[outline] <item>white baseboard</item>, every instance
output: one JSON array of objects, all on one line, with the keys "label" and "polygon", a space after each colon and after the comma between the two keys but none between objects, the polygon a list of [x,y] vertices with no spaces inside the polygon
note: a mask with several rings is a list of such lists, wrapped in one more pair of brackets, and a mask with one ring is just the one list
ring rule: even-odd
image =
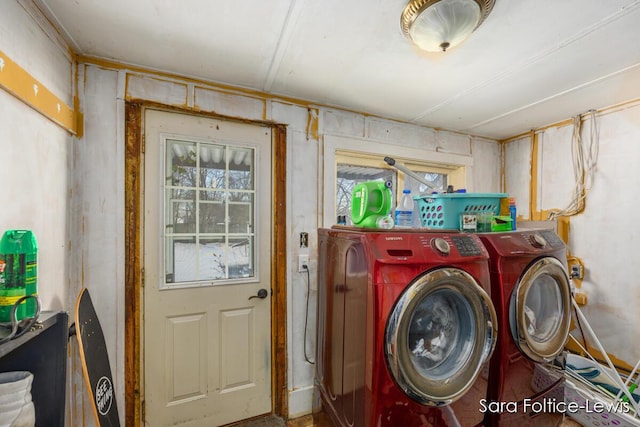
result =
[{"label": "white baseboard", "polygon": [[308,387],[289,391],[289,412],[288,414],[289,418],[295,418],[310,414],[312,413],[312,406],[314,386],[310,386]]}]

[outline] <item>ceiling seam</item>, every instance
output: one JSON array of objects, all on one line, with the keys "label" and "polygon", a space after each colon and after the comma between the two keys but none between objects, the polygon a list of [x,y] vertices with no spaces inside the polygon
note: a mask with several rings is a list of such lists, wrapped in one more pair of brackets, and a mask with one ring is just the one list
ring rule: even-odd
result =
[{"label": "ceiling seam", "polygon": [[303,0],[291,0],[290,6],[287,12],[279,38],[269,68],[263,89],[266,92],[270,92],[289,44],[297,21],[301,13]]},{"label": "ceiling seam", "polygon": [[408,121],[414,123],[420,121],[428,115],[441,109],[459,99],[477,90],[503,80],[512,75],[519,73],[546,57],[578,41],[599,29],[629,14],[640,6],[640,0],[636,0],[631,4],[622,8],[615,13],[608,16],[571,37],[564,40],[554,47],[545,50],[513,66],[508,68],[503,72],[496,75],[492,78],[486,80],[465,90],[450,98],[430,108],[411,119]]},{"label": "ceiling seam", "polygon": [[616,76],[637,68],[640,68],[640,62],[620,70],[616,71],[581,84],[560,92],[554,94],[554,95],[543,98],[529,104],[480,122],[472,125],[466,128],[465,132],[485,125],[497,120],[507,117],[511,115],[551,100],[592,85],[599,82]]},{"label": "ceiling seam", "polygon": [[43,11],[41,7],[32,0],[17,0],[17,1],[29,15],[60,52],[71,62],[73,61],[73,52],[69,44],[60,32],[56,26],[57,21],[51,18]]},{"label": "ceiling seam", "polygon": [[[44,18],[48,20],[55,34],[51,33],[49,29],[41,27],[60,49],[62,49],[65,56],[71,57],[70,56],[68,51],[65,52],[61,44],[67,49],[71,48],[74,54],[81,52],[80,46],[71,35],[71,34],[57,17],[48,5],[42,0],[19,0],[19,3],[27,10],[32,4]],[[31,15],[37,22],[39,18]]]}]

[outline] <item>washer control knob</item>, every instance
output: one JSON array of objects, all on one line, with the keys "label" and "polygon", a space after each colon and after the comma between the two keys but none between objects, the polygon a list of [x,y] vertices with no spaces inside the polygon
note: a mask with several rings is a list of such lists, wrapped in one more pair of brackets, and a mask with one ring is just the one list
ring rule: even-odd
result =
[{"label": "washer control knob", "polygon": [[538,248],[542,248],[546,246],[548,244],[547,243],[546,239],[539,234],[533,234],[531,237],[531,242],[534,246]]},{"label": "washer control knob", "polygon": [[443,255],[449,255],[450,251],[450,246],[448,242],[444,239],[442,238],[436,238],[432,241],[432,245],[434,249],[438,252]]}]

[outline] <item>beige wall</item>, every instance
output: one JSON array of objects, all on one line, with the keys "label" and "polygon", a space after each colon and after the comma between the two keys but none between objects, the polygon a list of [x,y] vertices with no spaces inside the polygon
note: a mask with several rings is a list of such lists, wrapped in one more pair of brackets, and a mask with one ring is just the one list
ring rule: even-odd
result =
[{"label": "beige wall", "polygon": [[[635,163],[640,159],[640,101],[616,108],[611,108],[598,113],[595,120],[599,134],[598,144],[599,150],[593,183],[587,194],[585,212],[570,218],[569,249],[572,255],[582,259],[585,265],[585,277],[579,290],[587,295],[587,304],[582,310],[606,351],[633,367],[640,358],[640,343],[633,338],[640,335],[640,326],[635,308],[640,306],[640,282],[634,268],[638,260],[637,247],[640,242],[640,228],[635,226],[634,216],[640,209],[640,200],[637,196],[640,173]],[[537,193],[536,205],[540,211],[565,208],[571,200],[575,181],[571,151],[573,124],[550,127],[538,133],[539,151],[537,162],[538,183],[534,186]],[[517,197],[519,214],[529,218],[530,187],[531,142],[529,136],[506,144],[506,189]],[[591,120],[587,117],[583,123],[582,138],[586,147],[591,141]],[[576,330],[572,333],[581,341],[580,333]],[[588,337],[590,344],[595,347],[595,339]]]},{"label": "beige wall", "polygon": [[[44,310],[68,309],[71,299],[67,292],[68,282],[67,272],[70,246],[68,228],[73,139],[70,134],[4,90],[0,90],[0,181],[2,185],[2,199],[0,213],[0,234],[9,229],[31,229],[38,240],[38,290]],[[0,51],[18,65],[27,70],[61,99],[68,100],[72,98],[71,75],[72,65],[55,41],[51,40],[34,22],[25,9],[17,1],[0,2]]]},{"label": "beige wall", "polygon": [[[71,233],[73,217],[71,211],[73,200],[73,148],[76,141],[70,133],[4,90],[0,90],[0,179],[2,200],[0,204],[0,234],[8,229],[31,229],[38,240],[38,290],[43,310],[63,310],[72,312],[79,285],[71,280],[70,271],[76,267],[73,251],[78,237]],[[0,1],[0,52],[29,74],[63,102],[72,105],[73,93],[73,62],[66,46],[62,45],[50,28],[36,20],[37,12],[16,1]],[[74,351],[72,340],[69,348]]]}]

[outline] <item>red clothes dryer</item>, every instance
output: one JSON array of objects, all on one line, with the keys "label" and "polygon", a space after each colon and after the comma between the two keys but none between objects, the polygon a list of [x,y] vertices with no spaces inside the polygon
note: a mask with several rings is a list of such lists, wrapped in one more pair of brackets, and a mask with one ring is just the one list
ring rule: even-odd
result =
[{"label": "red clothes dryer", "polygon": [[541,390],[534,386],[535,363],[549,363],[563,351],[569,336],[571,320],[571,293],[567,267],[566,246],[553,230],[519,230],[505,233],[483,233],[478,235],[490,253],[491,293],[499,324],[499,336],[495,352],[490,360],[488,402],[493,402],[493,407],[486,403],[486,426],[543,426],[553,422],[544,413],[547,408],[553,408],[554,401],[561,398],[562,377],[550,387]]},{"label": "red clothes dryer", "polygon": [[488,253],[476,235],[444,232],[428,233],[423,230],[367,230],[337,226],[319,230],[318,300],[315,414],[326,413],[335,426],[366,427],[471,426],[481,422],[480,400],[486,396],[487,381],[481,374],[495,346],[496,316],[489,294]]}]

